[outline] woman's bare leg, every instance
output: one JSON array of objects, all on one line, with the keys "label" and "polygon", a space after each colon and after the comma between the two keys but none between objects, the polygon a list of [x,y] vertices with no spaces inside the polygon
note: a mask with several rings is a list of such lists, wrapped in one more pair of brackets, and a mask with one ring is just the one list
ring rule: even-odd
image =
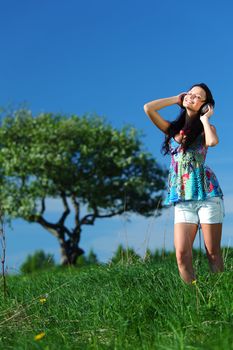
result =
[{"label": "woman's bare leg", "polygon": [[186,223],[177,223],[174,227],[174,243],[176,251],[176,255],[177,263],[180,275],[183,280],[187,283],[191,283],[195,279],[195,275],[192,262],[192,250],[193,244],[197,231],[198,226],[196,224]]},{"label": "woman's bare leg", "polygon": [[218,223],[220,224],[201,224],[204,239],[206,251],[209,263],[210,268],[212,272],[222,272],[224,268],[223,265],[223,261],[221,253],[221,244],[222,228],[222,224]]}]

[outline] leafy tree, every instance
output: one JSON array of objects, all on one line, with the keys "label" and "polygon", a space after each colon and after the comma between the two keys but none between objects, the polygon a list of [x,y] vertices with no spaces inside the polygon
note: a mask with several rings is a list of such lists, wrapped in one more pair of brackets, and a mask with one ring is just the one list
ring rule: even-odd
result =
[{"label": "leafy tree", "polygon": [[126,264],[130,263],[134,263],[140,260],[141,260],[140,256],[135,252],[133,248],[125,248],[121,245],[119,245],[116,251],[111,260],[111,263],[115,264],[117,263]]},{"label": "leafy tree", "polygon": [[[166,171],[159,166],[151,154],[144,151],[139,133],[133,128],[128,126],[118,130],[107,124],[102,118],[95,116],[63,116],[44,113],[34,117],[30,111],[22,109],[4,117],[0,130],[0,199],[4,213],[10,219],[20,217],[32,223],[38,223],[56,237],[60,245],[62,264],[75,264],[78,257],[84,253],[83,249],[79,246],[82,228],[86,225],[94,225],[96,219],[108,218],[125,213],[135,213],[146,216],[154,215],[155,209],[158,216],[160,214],[162,193],[165,185]],[[63,205],[64,210],[56,222],[50,222],[46,216],[47,198],[59,199]],[[67,218],[71,212],[75,214],[72,229],[67,225]]]},{"label": "leafy tree", "polygon": [[166,258],[166,259],[169,258],[169,259],[174,260],[175,256],[175,252],[173,251],[165,251],[164,249],[158,250],[157,248],[154,252],[154,253],[149,249],[147,249],[144,258],[142,259],[146,262],[156,263],[161,262]]},{"label": "leafy tree", "polygon": [[82,266],[93,265],[97,265],[98,263],[97,255],[96,255],[92,249],[89,252],[89,254],[87,256],[84,254],[78,257],[77,261],[77,265],[80,267]]},{"label": "leafy tree", "polygon": [[23,273],[30,273],[43,269],[47,269],[55,266],[55,262],[53,256],[50,254],[45,254],[44,251],[40,250],[41,251],[37,251],[32,255],[28,255],[25,262],[21,265],[20,270]]},{"label": "leafy tree", "polygon": [[98,261],[97,256],[92,249],[89,251],[89,253],[87,257],[87,264],[90,265],[98,264]]}]

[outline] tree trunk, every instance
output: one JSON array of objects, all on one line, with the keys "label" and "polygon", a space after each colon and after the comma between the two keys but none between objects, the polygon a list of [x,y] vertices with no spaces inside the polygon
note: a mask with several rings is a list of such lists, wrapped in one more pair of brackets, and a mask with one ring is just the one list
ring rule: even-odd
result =
[{"label": "tree trunk", "polygon": [[75,265],[77,261],[78,257],[84,254],[84,250],[79,247],[79,244],[81,236],[81,228],[77,226],[72,230],[70,230],[64,226],[64,221],[69,212],[68,209],[63,215],[59,223],[55,224],[49,222],[41,216],[37,217],[38,216],[31,216],[29,222],[36,222],[40,224],[44,228],[50,232],[53,236],[57,238],[60,246],[61,260],[61,265]]},{"label": "tree trunk", "polygon": [[78,257],[84,254],[84,250],[79,247],[78,244],[69,239],[70,240],[65,241],[65,239],[61,238],[58,239],[60,245],[61,261],[61,265],[65,266],[66,265],[75,265],[77,261]]}]

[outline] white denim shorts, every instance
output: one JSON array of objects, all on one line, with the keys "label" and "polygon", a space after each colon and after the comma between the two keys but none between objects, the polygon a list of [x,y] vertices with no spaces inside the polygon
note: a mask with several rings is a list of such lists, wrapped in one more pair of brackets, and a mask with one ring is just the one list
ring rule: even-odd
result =
[{"label": "white denim shorts", "polygon": [[218,223],[222,223],[224,218],[225,214],[223,199],[220,197],[213,197],[202,201],[196,200],[198,201],[189,200],[191,201],[182,201],[175,204],[174,223],[190,223],[197,224],[202,223],[211,224]]}]

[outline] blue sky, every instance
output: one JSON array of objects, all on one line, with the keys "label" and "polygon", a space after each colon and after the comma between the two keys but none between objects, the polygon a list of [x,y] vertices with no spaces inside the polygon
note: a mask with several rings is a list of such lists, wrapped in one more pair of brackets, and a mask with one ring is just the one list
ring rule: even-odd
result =
[{"label": "blue sky", "polygon": [[[169,166],[169,158],[164,158],[160,153],[160,147],[163,137],[142,111],[144,103],[153,99],[175,95],[188,89],[193,83],[204,82],[209,85],[216,101],[215,113],[211,120],[218,130],[220,141],[218,146],[209,150],[207,161],[217,175],[225,195],[226,216],[223,234],[223,245],[233,245],[233,233],[231,229],[233,221],[233,198],[232,179],[233,161],[231,148],[232,120],[231,104],[233,100],[233,68],[232,16],[233,6],[231,0],[215,1],[204,1],[198,0],[194,2],[166,0],[162,1],[102,0],[97,1],[61,0],[40,1],[30,0],[9,0],[5,2],[1,1],[0,22],[0,37],[1,41],[0,70],[1,86],[0,105],[4,107],[26,103],[33,113],[46,112],[73,113],[81,115],[87,112],[93,112],[105,117],[114,126],[119,128],[126,124],[131,124],[145,134],[143,141],[146,147],[161,164]],[[100,221],[92,228],[84,228],[81,245],[87,252],[92,247],[101,261],[106,261],[110,258],[120,242],[132,246],[142,254],[146,245],[152,249],[164,247],[172,249],[172,209],[167,211],[158,219],[145,219],[133,215],[129,224],[123,217]],[[7,241],[7,264],[10,270],[16,270],[27,255],[37,249],[43,249],[59,258],[59,248],[55,239],[39,226],[16,220],[11,230],[6,227]],[[48,200],[48,214],[53,218],[60,211],[59,202]],[[177,115],[178,109],[175,105],[162,111],[163,116],[171,120]]]}]

